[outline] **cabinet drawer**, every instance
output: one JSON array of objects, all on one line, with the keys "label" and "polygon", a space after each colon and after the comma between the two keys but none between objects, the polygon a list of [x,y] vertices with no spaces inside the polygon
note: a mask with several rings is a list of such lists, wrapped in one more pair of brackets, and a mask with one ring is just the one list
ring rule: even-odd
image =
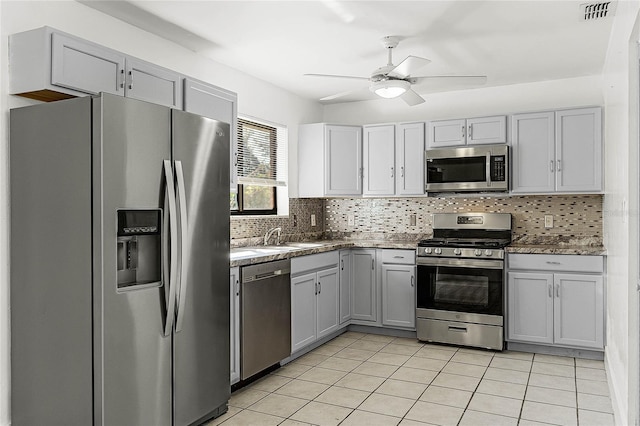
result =
[{"label": "cabinet drawer", "polygon": [[574,255],[554,255],[532,254],[508,254],[508,269],[513,270],[517,269],[522,270],[564,271],[590,273],[602,273],[604,270],[604,258],[600,256]]},{"label": "cabinet drawer", "polygon": [[305,273],[319,270],[338,265],[339,261],[339,250],[304,256],[296,257],[291,259],[291,275],[298,275]]},{"label": "cabinet drawer", "polygon": [[403,250],[389,249],[385,249],[381,250],[380,259],[381,263],[406,264],[415,264],[415,260],[416,250]]}]

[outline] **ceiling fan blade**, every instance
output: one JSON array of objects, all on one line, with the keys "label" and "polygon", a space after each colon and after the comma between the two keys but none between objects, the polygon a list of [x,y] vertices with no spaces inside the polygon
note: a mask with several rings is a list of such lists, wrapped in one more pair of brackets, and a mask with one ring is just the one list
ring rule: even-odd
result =
[{"label": "ceiling fan blade", "polygon": [[410,106],[414,106],[425,102],[425,99],[421,97],[418,93],[411,89],[409,89],[400,97]]},{"label": "ceiling fan blade", "polygon": [[431,61],[425,58],[414,56],[409,56],[406,58],[388,73],[389,76],[401,78],[406,78],[431,62]]},{"label": "ceiling fan blade", "polygon": [[461,88],[473,86],[480,86],[486,84],[487,80],[487,76],[473,75],[442,75],[440,76],[429,76],[411,77],[410,80],[414,86],[415,89],[421,89],[438,88],[442,86],[449,88],[454,87],[461,87]]},{"label": "ceiling fan blade", "polygon": [[350,79],[365,80],[369,81],[369,77],[350,76],[342,75],[319,74],[318,74],[308,73],[303,75],[305,76],[318,77],[341,78]]},{"label": "ceiling fan blade", "polygon": [[368,88],[364,87],[366,88],[361,88],[347,91],[324,97],[318,100],[321,101],[327,101],[332,100],[361,92],[366,91],[368,91]]}]

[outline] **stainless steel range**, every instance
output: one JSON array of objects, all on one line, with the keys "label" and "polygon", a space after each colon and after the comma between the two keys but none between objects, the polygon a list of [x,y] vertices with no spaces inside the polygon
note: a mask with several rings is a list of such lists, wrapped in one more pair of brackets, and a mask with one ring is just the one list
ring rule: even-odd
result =
[{"label": "stainless steel range", "polygon": [[503,327],[505,274],[504,269],[504,247],[511,242],[511,215],[503,213],[475,213],[453,214],[433,214],[433,238],[419,242],[417,252],[417,283],[416,320],[417,336],[419,340],[480,347],[503,350]]}]

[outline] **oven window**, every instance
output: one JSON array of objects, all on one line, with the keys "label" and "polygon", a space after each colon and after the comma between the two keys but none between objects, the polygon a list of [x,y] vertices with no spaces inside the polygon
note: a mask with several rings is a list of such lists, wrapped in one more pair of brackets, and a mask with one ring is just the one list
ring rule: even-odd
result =
[{"label": "oven window", "polygon": [[430,183],[447,183],[470,182],[482,182],[486,181],[486,156],[479,156],[477,157],[451,158],[443,159],[434,159],[427,162],[427,181]]},{"label": "oven window", "polygon": [[417,302],[417,308],[435,309],[471,313],[478,313],[492,315],[503,315],[503,269],[487,269],[441,266],[430,266],[418,265]]},{"label": "oven window", "polygon": [[439,273],[435,280],[435,290],[434,299],[435,303],[453,303],[471,306],[477,306],[487,308],[489,304],[489,278],[482,276],[454,275],[446,273]]}]

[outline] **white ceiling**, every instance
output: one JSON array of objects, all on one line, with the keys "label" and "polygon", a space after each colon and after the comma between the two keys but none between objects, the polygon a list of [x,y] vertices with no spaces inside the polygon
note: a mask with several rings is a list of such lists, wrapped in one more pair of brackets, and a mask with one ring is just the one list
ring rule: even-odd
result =
[{"label": "white ceiling", "polygon": [[[423,75],[486,75],[490,86],[593,75],[602,73],[613,17],[584,22],[581,18],[580,1],[519,1],[338,1],[334,0],[308,1],[146,1],[81,1],[83,3],[180,44],[214,60],[274,84],[306,98],[317,99],[340,92],[367,87],[366,81],[308,77],[305,73],[341,74],[368,77],[374,69],[387,64],[387,54],[379,39],[387,35],[400,36],[402,41],[392,54],[396,65],[408,55],[425,57],[433,61],[418,74]],[[342,102],[373,97],[365,90],[355,97],[340,98],[330,102]],[[428,89],[432,92],[457,89],[453,86],[441,86]]]}]

